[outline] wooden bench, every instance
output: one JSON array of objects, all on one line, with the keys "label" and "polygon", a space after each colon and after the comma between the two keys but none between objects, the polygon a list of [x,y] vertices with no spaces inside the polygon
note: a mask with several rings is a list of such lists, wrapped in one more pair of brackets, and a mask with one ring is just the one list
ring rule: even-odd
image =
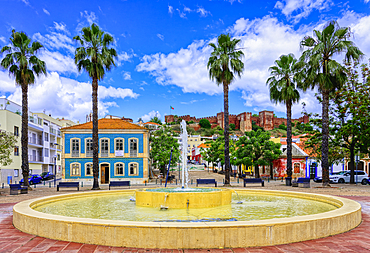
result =
[{"label": "wooden bench", "polygon": [[264,187],[264,180],[263,180],[260,178],[244,178],[244,187],[246,187],[246,184],[249,183],[261,183],[261,186]]},{"label": "wooden bench", "polygon": [[215,186],[216,187],[217,187],[217,183],[215,179],[197,179],[196,187],[197,186],[198,188],[198,184],[214,184]]},{"label": "wooden bench", "polygon": [[300,177],[302,178],[298,178],[298,180],[294,180],[292,183],[293,188],[294,187],[309,188],[310,188],[310,178],[304,178]]},{"label": "wooden bench", "polygon": [[63,187],[68,188],[72,187],[76,187],[79,192],[79,182],[59,182],[57,186],[57,191],[59,191],[59,188]]},{"label": "wooden bench", "polygon": [[121,187],[128,186],[130,189],[130,181],[110,181],[109,186],[109,191],[111,187]]},{"label": "wooden bench", "polygon": [[19,184],[9,184],[10,190],[10,195],[18,195],[19,190],[21,193],[22,194],[27,194],[28,192],[28,187],[26,186],[22,186]]}]

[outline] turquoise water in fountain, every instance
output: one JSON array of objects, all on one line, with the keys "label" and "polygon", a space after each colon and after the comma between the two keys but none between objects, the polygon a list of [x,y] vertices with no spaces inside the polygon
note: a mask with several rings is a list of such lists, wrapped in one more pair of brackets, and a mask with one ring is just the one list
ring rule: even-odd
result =
[{"label": "turquoise water in fountain", "polygon": [[[186,221],[190,221],[204,219],[221,220],[219,221],[234,219],[238,221],[259,220],[298,216],[314,214],[326,212],[337,209],[337,207],[324,202],[291,197],[264,195],[247,194],[239,192],[239,197],[234,193],[231,205],[226,205],[213,208],[185,209],[170,209],[162,211],[158,208],[140,207],[136,206],[135,202],[129,201],[133,194],[126,193],[118,195],[95,196],[63,200],[42,205],[33,209],[45,213],[74,217],[134,221]],[[236,204],[241,200],[243,204]]]}]

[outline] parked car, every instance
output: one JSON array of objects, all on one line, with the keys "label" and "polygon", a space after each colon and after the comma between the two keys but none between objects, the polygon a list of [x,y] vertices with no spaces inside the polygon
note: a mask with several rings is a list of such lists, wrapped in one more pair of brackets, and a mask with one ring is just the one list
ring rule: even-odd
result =
[{"label": "parked car", "polygon": [[[346,173],[351,171],[347,170],[343,170],[345,171],[334,172],[329,174],[329,178],[330,180],[330,176],[339,175],[345,174]],[[312,180],[317,183],[321,183],[322,181],[322,176],[318,176],[320,177],[316,177]]]},{"label": "parked car", "polygon": [[[41,183],[42,179],[42,177],[41,176],[37,174],[32,174],[34,175],[30,175],[28,179],[29,185],[31,185]],[[24,183],[24,179],[21,179],[19,183],[22,184]]]},{"label": "parked car", "polygon": [[55,175],[53,173],[49,172],[44,172],[39,175],[43,178],[41,179],[45,181],[46,180],[54,179]]},{"label": "parked car", "polygon": [[[329,177],[331,183],[349,183],[350,181],[350,171],[347,171],[347,172],[341,175],[333,175]],[[356,183],[367,184],[369,178],[367,173],[363,171],[355,170],[354,173],[354,179]]]}]

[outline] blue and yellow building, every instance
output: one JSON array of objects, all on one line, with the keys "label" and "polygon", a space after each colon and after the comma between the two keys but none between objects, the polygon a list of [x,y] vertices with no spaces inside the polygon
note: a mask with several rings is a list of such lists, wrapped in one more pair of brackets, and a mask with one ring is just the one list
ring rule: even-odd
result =
[{"label": "blue and yellow building", "polygon": [[[148,179],[149,163],[149,130],[143,127],[133,124],[122,119],[112,118],[104,118],[98,120],[99,136],[99,181],[102,185],[110,182],[108,181],[130,180],[132,184],[140,183]],[[93,155],[92,138],[92,121],[86,123],[64,128],[62,130],[64,143],[62,156],[63,162],[63,179],[70,181],[74,180],[91,182],[93,181],[92,160]]]}]

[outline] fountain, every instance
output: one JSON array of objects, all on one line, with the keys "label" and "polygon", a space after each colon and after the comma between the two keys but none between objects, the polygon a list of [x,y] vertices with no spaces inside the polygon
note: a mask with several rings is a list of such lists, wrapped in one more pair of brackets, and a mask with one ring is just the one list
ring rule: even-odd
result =
[{"label": "fountain", "polygon": [[247,189],[238,189],[234,191],[226,188],[188,188],[188,175],[186,163],[187,138],[186,123],[182,121],[182,143],[183,147],[182,162],[182,188],[158,188],[131,190],[91,191],[52,196],[23,201],[15,205],[13,211],[13,223],[16,228],[24,232],[52,239],[92,244],[125,247],[171,249],[194,248],[226,248],[260,246],[282,244],[320,238],[345,232],[361,224],[361,206],[355,201],[338,197],[306,193]]}]

